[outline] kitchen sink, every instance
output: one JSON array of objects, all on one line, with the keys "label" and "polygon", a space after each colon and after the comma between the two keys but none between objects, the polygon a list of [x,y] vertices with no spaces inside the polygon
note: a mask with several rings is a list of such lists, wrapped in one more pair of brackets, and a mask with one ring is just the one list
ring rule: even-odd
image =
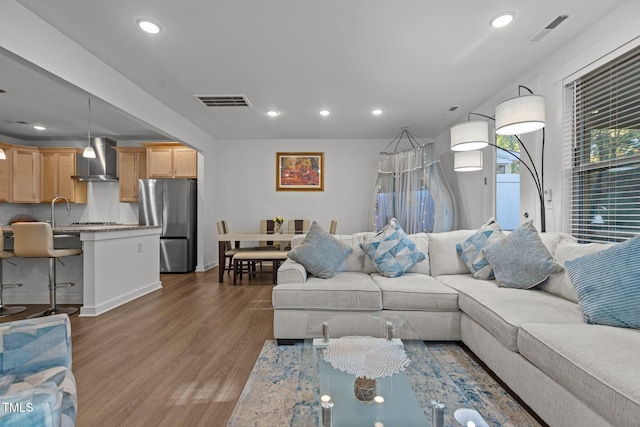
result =
[{"label": "kitchen sink", "polygon": [[[54,234],[54,249],[63,249],[82,248],[82,245],[79,234]],[[8,250],[13,250],[14,245],[14,241],[13,237],[8,237],[4,239],[5,249]]]}]

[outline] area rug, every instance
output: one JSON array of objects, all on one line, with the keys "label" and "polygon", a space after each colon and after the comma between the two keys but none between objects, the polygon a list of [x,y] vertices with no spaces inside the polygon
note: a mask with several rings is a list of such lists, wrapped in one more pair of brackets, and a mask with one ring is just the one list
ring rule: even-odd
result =
[{"label": "area rug", "polygon": [[[458,425],[453,417],[455,409],[464,407],[478,410],[490,426],[539,427],[539,423],[527,412],[460,346],[454,343],[427,343],[426,356],[422,346],[406,343],[407,356],[413,361],[406,369],[405,374],[427,418],[431,419],[430,402],[436,395],[445,405],[445,425],[450,426]],[[303,343],[290,346],[278,346],[275,341],[267,341],[264,346],[228,423],[228,427],[268,426],[315,427],[319,418],[319,407],[314,398],[312,377],[310,370],[301,369],[303,357],[311,357],[310,352],[305,352]]]}]

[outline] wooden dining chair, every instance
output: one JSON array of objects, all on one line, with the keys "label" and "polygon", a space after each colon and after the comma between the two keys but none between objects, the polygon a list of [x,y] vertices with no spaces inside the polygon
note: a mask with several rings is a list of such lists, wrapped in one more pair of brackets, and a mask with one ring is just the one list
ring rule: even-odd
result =
[{"label": "wooden dining chair", "polygon": [[333,235],[337,234],[336,233],[337,225],[337,220],[331,220],[330,226],[329,229],[329,233]]},{"label": "wooden dining chair", "polygon": [[301,220],[288,220],[288,234],[304,234],[308,232],[310,225],[308,220],[305,219]]},{"label": "wooden dining chair", "polygon": [[[260,220],[260,234],[274,234],[274,227],[275,223],[271,218],[266,220]],[[281,248],[273,241],[260,241],[258,247],[253,249],[275,250],[279,250]]]},{"label": "wooden dining chair", "polygon": [[[224,241],[224,252],[225,262],[223,266],[219,266],[225,271],[230,272],[234,270],[233,259],[234,255],[244,251],[252,250],[254,248],[247,248],[233,247],[231,241]],[[223,220],[217,222],[217,226],[218,234],[225,234],[230,233],[227,221]],[[226,264],[228,259],[228,265]]]}]

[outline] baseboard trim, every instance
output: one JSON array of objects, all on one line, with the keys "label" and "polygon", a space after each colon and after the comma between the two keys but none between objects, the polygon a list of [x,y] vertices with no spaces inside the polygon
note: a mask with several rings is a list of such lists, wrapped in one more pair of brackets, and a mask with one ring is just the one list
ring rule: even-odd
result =
[{"label": "baseboard trim", "polygon": [[96,306],[81,306],[79,317],[95,317],[106,312],[136,299],[142,296],[162,288],[162,281],[157,281],[153,283],[129,293]]}]

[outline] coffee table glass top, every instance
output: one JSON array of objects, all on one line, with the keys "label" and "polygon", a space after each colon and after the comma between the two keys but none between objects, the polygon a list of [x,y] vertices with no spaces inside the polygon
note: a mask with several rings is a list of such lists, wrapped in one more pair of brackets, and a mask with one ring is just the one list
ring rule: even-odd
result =
[{"label": "coffee table glass top", "polygon": [[[379,427],[395,425],[408,427],[428,425],[427,418],[402,370],[391,376],[377,378],[373,381],[362,377],[357,380],[353,374],[336,369],[324,359],[324,352],[328,345],[341,337],[356,336],[367,337],[357,341],[363,344],[387,343],[404,348],[403,341],[392,336],[402,336],[408,338],[418,338],[402,315],[391,315],[385,316],[374,314],[353,315],[349,314],[335,314],[331,315],[311,315],[308,322],[307,337],[320,337],[305,340],[305,350],[312,353],[311,361],[312,365],[311,374],[313,379],[314,397],[318,403],[321,398],[330,399],[333,404],[332,413],[332,427],[361,425]],[[318,415],[318,425],[322,425],[322,410]],[[418,345],[422,341],[413,341]]]}]

